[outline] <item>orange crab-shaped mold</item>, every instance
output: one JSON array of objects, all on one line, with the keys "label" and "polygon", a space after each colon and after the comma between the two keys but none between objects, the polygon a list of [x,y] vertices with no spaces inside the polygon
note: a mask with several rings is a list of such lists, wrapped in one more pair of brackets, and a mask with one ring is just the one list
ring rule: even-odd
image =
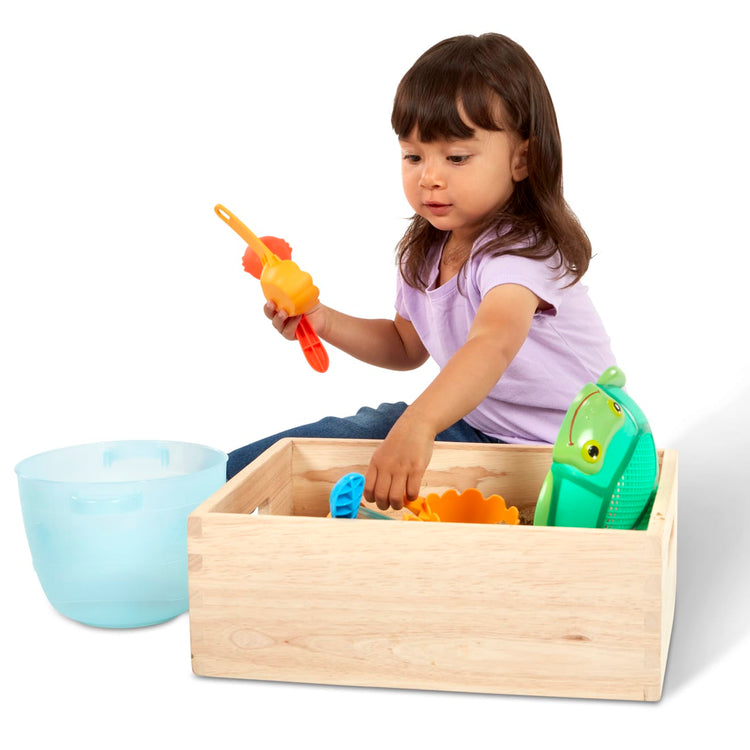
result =
[{"label": "orange crab-shaped mold", "polygon": [[[478,489],[470,488],[460,494],[455,490],[451,489],[440,495],[433,493],[428,494],[426,498],[418,498],[419,508],[423,508],[425,512],[418,515],[421,520],[438,520],[442,522],[456,522],[516,525],[520,523],[518,508],[514,506],[507,506],[503,497],[494,494],[486,498],[482,494]],[[428,518],[429,514],[438,518]]]}]

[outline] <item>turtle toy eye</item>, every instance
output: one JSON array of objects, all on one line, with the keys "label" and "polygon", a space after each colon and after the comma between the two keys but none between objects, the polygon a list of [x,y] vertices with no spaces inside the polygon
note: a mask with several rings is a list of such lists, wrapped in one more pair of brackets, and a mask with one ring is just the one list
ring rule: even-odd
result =
[{"label": "turtle toy eye", "polygon": [[617,402],[612,399],[608,399],[608,405],[611,411],[618,417],[623,417],[623,410],[621,405]]},{"label": "turtle toy eye", "polygon": [[602,452],[601,444],[595,440],[589,440],[583,445],[582,454],[583,459],[589,463],[595,463],[600,459]]}]

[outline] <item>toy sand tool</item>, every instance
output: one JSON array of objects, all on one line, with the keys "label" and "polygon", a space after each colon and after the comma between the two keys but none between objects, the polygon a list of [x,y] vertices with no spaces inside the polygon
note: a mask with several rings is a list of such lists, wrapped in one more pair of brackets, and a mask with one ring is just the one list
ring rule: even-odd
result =
[{"label": "toy sand tool", "polygon": [[569,408],[552,451],[552,465],[542,485],[534,517],[534,525],[622,529],[643,529],[647,527],[657,487],[658,459],[651,429],[641,409],[625,391],[625,375],[618,367],[611,367],[602,374],[595,384],[589,383],[582,388]]},{"label": "toy sand tool", "polygon": [[329,498],[330,514],[331,518],[358,518],[358,517],[393,520],[390,516],[378,512],[364,506],[361,501],[365,483],[365,477],[359,473],[353,472],[345,475],[338,480],[331,490]]},{"label": "toy sand tool", "polygon": [[[319,290],[313,283],[310,275],[302,271],[291,259],[291,248],[285,241],[271,237],[259,238],[230,211],[220,204],[216,204],[215,213],[249,245],[242,262],[245,270],[260,280],[264,297],[292,316],[301,316],[295,334],[309,364],[318,372],[326,372],[329,364],[328,353],[304,314],[317,305]],[[272,245],[274,250],[269,248],[263,239]]]},{"label": "toy sand tool", "polygon": [[431,493],[414,501],[408,501],[403,504],[414,516],[404,516],[405,520],[470,523],[498,524],[519,525],[519,512],[516,506],[507,506],[504,498],[496,494],[486,497],[476,488],[469,488],[460,493],[454,489],[450,489],[441,494]]},{"label": "toy sand tool", "polygon": [[[325,372],[329,365],[329,358],[327,352],[308,319],[305,315],[301,315],[295,333],[305,356],[311,366],[318,372]],[[269,250],[281,260],[290,260],[292,249],[285,240],[271,236],[264,236],[259,239]],[[245,270],[259,280],[263,269],[261,261],[249,245],[243,257],[243,266]]]},{"label": "toy sand tool", "polygon": [[[470,488],[460,494],[455,490],[451,489],[440,495],[432,493],[412,501],[405,499],[403,520],[415,520],[433,522],[451,522],[519,525],[519,512],[515,506],[508,507],[502,497],[494,494],[486,499],[478,489]],[[331,518],[362,518],[393,519],[394,517],[370,509],[361,502],[365,484],[365,477],[359,473],[353,472],[342,476],[331,490],[329,501]]]}]

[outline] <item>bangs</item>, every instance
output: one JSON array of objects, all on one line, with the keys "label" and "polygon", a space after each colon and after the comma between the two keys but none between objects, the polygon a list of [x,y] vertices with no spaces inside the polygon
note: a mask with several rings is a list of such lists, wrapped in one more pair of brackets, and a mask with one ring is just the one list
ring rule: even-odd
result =
[{"label": "bangs", "polygon": [[397,89],[391,119],[392,126],[399,138],[408,138],[416,128],[420,141],[431,142],[438,140],[458,140],[471,138],[475,131],[473,126],[498,131],[503,129],[498,116],[502,110],[502,99],[474,67],[454,58],[451,65],[441,61],[433,63],[429,60],[420,61],[404,76]]}]

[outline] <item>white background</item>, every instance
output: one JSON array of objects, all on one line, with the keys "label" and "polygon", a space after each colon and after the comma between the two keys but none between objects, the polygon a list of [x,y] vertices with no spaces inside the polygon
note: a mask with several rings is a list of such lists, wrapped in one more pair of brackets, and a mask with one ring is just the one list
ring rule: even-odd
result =
[{"label": "white background", "polygon": [[[736,729],[745,740],[750,620],[746,438],[750,394],[744,314],[748,155],[746,24],[737,3],[374,2],[96,2],[3,3],[0,16],[0,292],[2,344],[2,629],[3,733],[17,734],[12,747],[39,747],[63,739],[84,747],[273,747],[312,742],[334,746],[546,747],[563,739],[583,747],[656,747],[683,739],[710,740],[713,747],[738,747],[726,738]],[[282,428],[382,401],[414,398],[435,371],[429,366],[408,374],[377,372],[332,350],[330,372],[320,376],[306,366],[296,345],[282,340],[263,317],[260,287],[239,266],[244,245],[212,212],[222,201],[256,232],[286,236],[327,303],[362,316],[392,316],[394,247],[410,213],[400,188],[398,149],[388,123],[397,80],[422,51],[444,37],[492,30],[507,34],[523,45],[541,67],[556,105],[564,146],[566,197],[583,222],[597,252],[586,282],[607,326],[631,392],[649,417],[659,445],[681,451],[677,613],[663,698],[659,705],[328,687],[202,679],[190,672],[188,615],[160,626],[134,631],[95,630],[62,618],[46,602],[33,570],[22,524],[13,465],[32,453],[82,442],[136,438],[191,440],[228,450]]]}]

